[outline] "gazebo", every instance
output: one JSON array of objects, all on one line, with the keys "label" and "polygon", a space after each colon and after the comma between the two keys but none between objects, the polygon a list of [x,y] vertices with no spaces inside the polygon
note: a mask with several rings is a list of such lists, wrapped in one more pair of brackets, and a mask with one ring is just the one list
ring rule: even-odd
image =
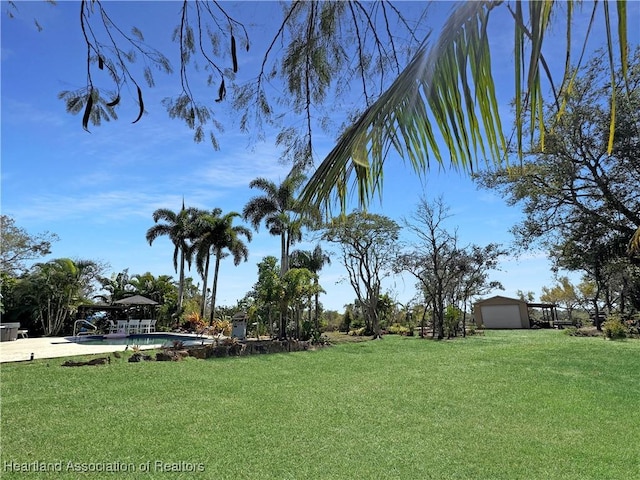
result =
[{"label": "gazebo", "polygon": [[141,312],[150,311],[150,317],[155,319],[155,308],[159,303],[146,297],[139,295],[135,295],[115,301],[111,304],[92,304],[80,305],[78,308],[77,318],[85,318],[91,312],[114,312],[118,316],[123,316],[124,314],[128,314],[130,309],[134,309],[143,310]]}]

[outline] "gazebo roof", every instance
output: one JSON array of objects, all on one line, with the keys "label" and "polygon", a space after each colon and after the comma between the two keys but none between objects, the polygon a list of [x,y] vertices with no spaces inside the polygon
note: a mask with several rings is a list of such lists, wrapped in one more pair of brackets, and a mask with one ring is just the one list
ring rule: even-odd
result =
[{"label": "gazebo roof", "polygon": [[140,295],[132,295],[134,296],[127,297],[120,300],[115,301],[114,304],[125,305],[158,305],[158,302]]}]

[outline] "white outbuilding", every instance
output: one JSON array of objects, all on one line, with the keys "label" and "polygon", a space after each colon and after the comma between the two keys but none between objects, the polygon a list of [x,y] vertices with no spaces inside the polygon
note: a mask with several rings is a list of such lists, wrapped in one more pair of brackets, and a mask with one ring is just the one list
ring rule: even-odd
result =
[{"label": "white outbuilding", "polygon": [[500,296],[495,296],[475,303],[474,308],[474,313],[476,324],[486,329],[517,329],[530,328],[531,326],[528,310],[528,303],[522,300]]}]

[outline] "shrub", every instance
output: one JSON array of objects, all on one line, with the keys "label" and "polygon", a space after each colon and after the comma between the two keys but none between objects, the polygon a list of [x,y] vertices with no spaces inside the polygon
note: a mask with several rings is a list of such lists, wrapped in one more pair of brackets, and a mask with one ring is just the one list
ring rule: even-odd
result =
[{"label": "shrub", "polygon": [[349,335],[354,336],[361,336],[366,335],[366,327],[363,327],[355,329],[349,331]]},{"label": "shrub", "polygon": [[632,316],[624,322],[627,328],[628,336],[632,336],[636,337],[640,336],[640,313],[636,313],[636,314]]},{"label": "shrub", "polygon": [[185,315],[183,324],[180,326],[185,330],[192,332],[200,332],[208,325],[198,312],[192,312]]},{"label": "shrub", "polygon": [[213,325],[215,333],[213,334],[221,334],[225,336],[230,336],[232,329],[232,324],[229,320],[223,319],[215,319]]},{"label": "shrub", "polygon": [[407,327],[403,326],[398,323],[395,323],[390,326],[387,330],[389,334],[407,335],[409,334],[411,330]]},{"label": "shrub", "polygon": [[312,345],[329,345],[330,343],[328,337],[320,332],[314,330],[312,333],[310,341]]},{"label": "shrub", "polygon": [[613,339],[618,339],[625,338],[628,332],[627,328],[622,322],[618,316],[612,316],[603,323],[602,328],[604,334],[606,338]]}]

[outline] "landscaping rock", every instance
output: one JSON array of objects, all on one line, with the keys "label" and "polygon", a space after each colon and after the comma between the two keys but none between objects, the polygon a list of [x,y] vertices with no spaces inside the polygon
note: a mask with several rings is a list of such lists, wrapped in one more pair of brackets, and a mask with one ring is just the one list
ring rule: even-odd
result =
[{"label": "landscaping rock", "polygon": [[163,352],[157,352],[156,355],[156,361],[177,361],[181,360],[181,357],[177,356],[174,351],[165,351]]},{"label": "landscaping rock", "polygon": [[87,361],[74,361],[68,360],[63,363],[62,366],[73,367],[83,366],[96,365],[102,365],[110,363],[110,357],[100,357],[102,358],[97,358]]}]

